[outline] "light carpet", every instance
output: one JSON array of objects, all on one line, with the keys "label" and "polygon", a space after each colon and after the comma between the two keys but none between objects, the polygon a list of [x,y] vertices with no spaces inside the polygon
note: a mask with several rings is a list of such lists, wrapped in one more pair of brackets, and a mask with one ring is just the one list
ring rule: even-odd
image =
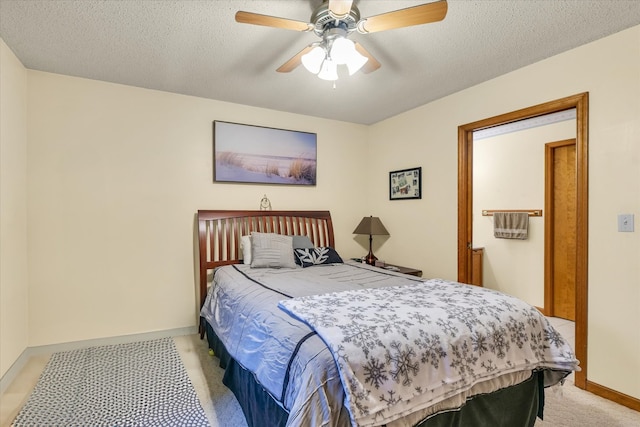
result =
[{"label": "light carpet", "polygon": [[[544,416],[544,421],[537,419],[534,427],[640,427],[640,413],[575,387],[572,382],[567,381],[564,386],[555,388],[546,388],[545,393],[546,400]],[[186,342],[180,345],[183,359],[187,350],[199,366],[197,370],[189,370],[192,380],[200,382],[203,386],[203,391],[196,385],[203,405],[208,414],[212,427],[247,427],[241,410],[231,391],[222,384],[223,370],[218,367],[219,359],[209,356],[206,341],[200,341],[196,336],[184,337]],[[197,381],[201,375],[202,379]]]},{"label": "light carpet", "polygon": [[13,423],[14,427],[39,426],[210,426],[172,338],[89,348],[57,353],[52,355],[32,393]]},{"label": "light carpet", "polygon": [[544,421],[537,419],[534,427],[640,427],[640,413],[631,409],[578,388],[571,381],[567,381],[563,387],[553,387],[545,389],[545,400]]},{"label": "light carpet", "polygon": [[[197,425],[216,427],[246,427],[247,425],[241,410],[232,392],[222,384],[223,370],[218,366],[219,360],[209,355],[206,340],[200,340],[197,335],[176,336],[173,339],[192,383],[203,407],[209,422],[204,421]],[[534,427],[640,427],[640,413],[577,388],[569,380],[563,387],[546,389],[545,421],[537,420]],[[52,425],[44,423],[38,426]],[[83,422],[79,425],[89,425]],[[71,424],[57,424],[62,426]],[[126,375],[133,374],[127,371]]]}]

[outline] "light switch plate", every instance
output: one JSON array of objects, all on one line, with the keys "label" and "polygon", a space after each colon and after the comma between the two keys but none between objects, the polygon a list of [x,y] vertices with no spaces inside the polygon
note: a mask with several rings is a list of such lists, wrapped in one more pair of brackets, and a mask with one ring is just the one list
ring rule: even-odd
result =
[{"label": "light switch plate", "polygon": [[618,217],[618,232],[634,232],[634,215],[632,214],[619,214]]}]

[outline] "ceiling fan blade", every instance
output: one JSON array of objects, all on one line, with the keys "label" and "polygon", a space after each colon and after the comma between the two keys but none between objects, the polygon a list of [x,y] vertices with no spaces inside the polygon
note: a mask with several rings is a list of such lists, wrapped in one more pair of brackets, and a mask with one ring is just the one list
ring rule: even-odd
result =
[{"label": "ceiling fan blade", "polygon": [[443,20],[446,15],[448,7],[446,0],[442,0],[434,2],[382,14],[360,20],[357,27],[359,32],[364,33],[370,33],[429,23]]},{"label": "ceiling fan blade", "polygon": [[354,0],[329,0],[328,9],[333,17],[339,19],[346,17],[350,13],[353,1]]},{"label": "ceiling fan blade", "polygon": [[366,74],[373,72],[380,68],[381,66],[380,62],[374,57],[359,43],[355,41],[355,48],[361,55],[366,56],[368,60],[361,69],[362,72]]},{"label": "ceiling fan blade", "polygon": [[284,72],[282,73],[290,72],[296,68],[301,64],[301,57],[313,49],[314,47],[313,45],[309,45],[303,49],[290,59],[282,65],[275,71],[280,72]]},{"label": "ceiling fan blade", "polygon": [[235,16],[237,22],[242,23],[272,27],[297,31],[310,31],[314,28],[313,24],[305,22],[283,18],[243,11],[238,11]]}]

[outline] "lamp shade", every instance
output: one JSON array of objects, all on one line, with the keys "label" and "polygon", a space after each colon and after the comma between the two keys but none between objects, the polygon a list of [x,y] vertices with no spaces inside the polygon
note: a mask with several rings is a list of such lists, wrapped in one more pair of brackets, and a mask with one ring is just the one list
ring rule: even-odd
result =
[{"label": "lamp shade", "polygon": [[356,51],[354,51],[355,53],[350,59],[347,65],[349,71],[349,75],[352,75],[358,71],[368,62],[368,58],[362,55]]},{"label": "lamp shade", "polygon": [[354,52],[357,53],[353,41],[350,40],[343,37],[338,37],[333,41],[330,52],[332,60],[339,64],[347,64],[351,56]]},{"label": "lamp shade", "polygon": [[354,42],[343,37],[338,37],[333,41],[330,53],[331,59],[338,64],[346,64],[349,71],[349,75],[352,75],[359,70],[368,60],[368,58],[362,55],[356,50]]},{"label": "lamp shade", "polygon": [[320,79],[326,80],[333,81],[338,79],[337,68],[337,64],[329,59],[325,59],[322,65],[319,73],[317,74]]},{"label": "lamp shade", "polygon": [[368,216],[370,217],[364,217],[356,228],[353,233],[355,234],[374,235],[390,235],[378,217]]},{"label": "lamp shade", "polygon": [[313,49],[301,57],[301,61],[305,68],[310,72],[314,74],[318,74],[320,72],[322,64],[325,59],[326,55],[326,51],[320,46],[315,46]]}]

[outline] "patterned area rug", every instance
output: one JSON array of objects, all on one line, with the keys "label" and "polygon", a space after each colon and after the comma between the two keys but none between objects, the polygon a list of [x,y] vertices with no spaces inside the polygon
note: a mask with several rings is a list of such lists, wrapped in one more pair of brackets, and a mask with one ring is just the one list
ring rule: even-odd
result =
[{"label": "patterned area rug", "polygon": [[39,426],[210,426],[172,339],[164,339],[90,348],[53,354],[42,374],[34,390],[14,422],[14,427]]}]

